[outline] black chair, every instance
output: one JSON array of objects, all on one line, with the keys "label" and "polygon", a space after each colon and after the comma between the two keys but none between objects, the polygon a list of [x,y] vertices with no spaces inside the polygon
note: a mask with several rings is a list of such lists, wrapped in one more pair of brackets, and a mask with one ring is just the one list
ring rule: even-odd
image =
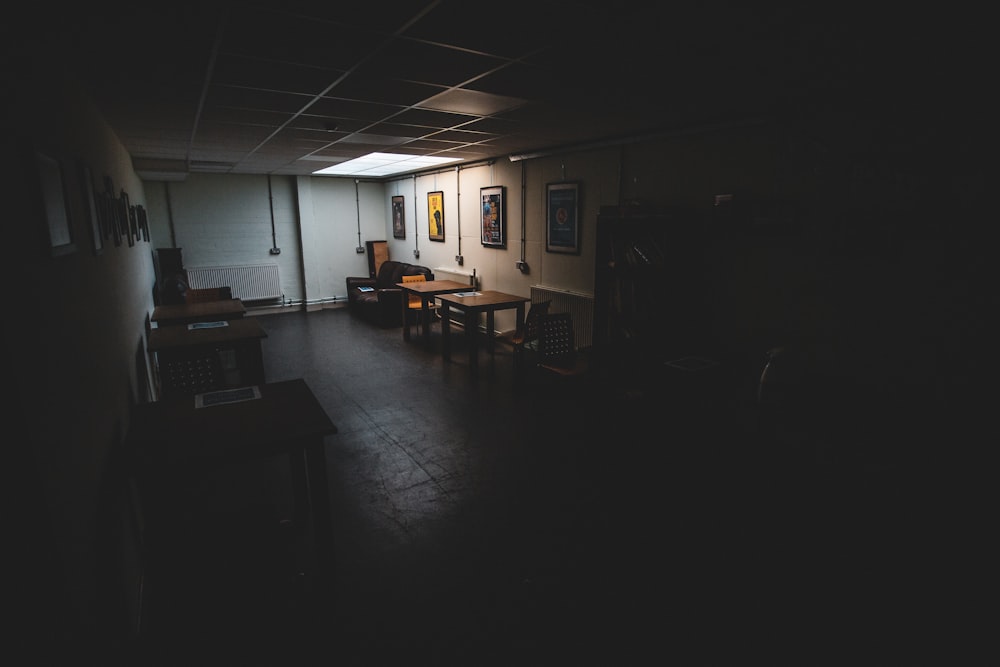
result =
[{"label": "black chair", "polygon": [[572,317],[569,313],[549,313],[540,317],[538,323],[539,328],[536,355],[537,367],[542,373],[563,377],[577,377],[585,375],[589,369],[589,359],[576,348]]},{"label": "black chair", "polygon": [[526,349],[536,350],[538,339],[538,324],[541,317],[547,313],[551,304],[551,299],[531,304],[524,320],[512,334],[500,337],[501,342],[506,342],[512,346],[512,354],[515,372],[520,370],[523,365],[523,359]]}]

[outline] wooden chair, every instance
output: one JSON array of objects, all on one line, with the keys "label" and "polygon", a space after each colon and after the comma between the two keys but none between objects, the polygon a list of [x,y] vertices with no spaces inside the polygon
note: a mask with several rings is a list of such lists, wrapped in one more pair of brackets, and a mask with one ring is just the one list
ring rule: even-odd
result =
[{"label": "wooden chair", "polygon": [[188,288],[185,292],[184,298],[186,303],[198,303],[232,299],[231,288],[227,286],[222,287],[208,288]]},{"label": "wooden chair", "polygon": [[[421,297],[410,294],[407,306],[407,317],[403,325],[409,328],[415,322],[420,324],[422,315],[422,301]],[[401,282],[405,283],[416,282],[426,282],[426,275],[405,275],[401,277]],[[438,307],[434,300],[429,300],[428,305],[429,311],[435,311]]]}]

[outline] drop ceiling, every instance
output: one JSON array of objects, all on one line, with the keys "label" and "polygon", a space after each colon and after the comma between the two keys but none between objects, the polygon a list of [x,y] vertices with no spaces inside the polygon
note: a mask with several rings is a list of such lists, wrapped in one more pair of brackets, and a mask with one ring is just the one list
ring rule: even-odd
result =
[{"label": "drop ceiling", "polygon": [[458,165],[599,145],[719,123],[740,122],[763,115],[801,113],[824,103],[857,78],[867,45],[844,17],[808,17],[783,10],[763,10],[744,3],[682,5],[621,0],[596,6],[547,0],[384,2],[162,3],[151,7],[136,2],[112,13],[93,5],[62,23],[69,33],[58,40],[69,48],[66,65],[77,71],[142,174],[152,178],[191,173],[303,175],[374,151],[459,158]]}]

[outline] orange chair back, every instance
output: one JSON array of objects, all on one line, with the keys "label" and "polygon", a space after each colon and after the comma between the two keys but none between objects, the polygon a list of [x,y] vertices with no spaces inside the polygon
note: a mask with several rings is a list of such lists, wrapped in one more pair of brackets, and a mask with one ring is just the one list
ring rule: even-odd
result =
[{"label": "orange chair back", "polygon": [[[406,275],[402,276],[402,283],[419,282],[426,282],[426,276],[422,274],[417,275]],[[411,294],[409,297],[408,307],[412,309],[420,309],[422,306],[422,301],[420,297]]]}]

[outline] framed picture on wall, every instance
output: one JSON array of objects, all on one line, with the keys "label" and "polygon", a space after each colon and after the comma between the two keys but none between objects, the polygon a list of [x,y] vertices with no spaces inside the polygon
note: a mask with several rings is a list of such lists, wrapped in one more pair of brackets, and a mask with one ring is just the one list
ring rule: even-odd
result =
[{"label": "framed picture on wall", "polygon": [[91,229],[93,244],[93,251],[95,255],[101,254],[103,250],[104,240],[104,234],[102,230],[101,220],[98,214],[91,169],[84,163],[80,163],[80,172],[82,192],[84,199],[85,212],[89,220],[89,225]]},{"label": "framed picture on wall", "polygon": [[396,239],[406,239],[405,222],[404,196],[391,196],[392,225],[393,231],[393,237]]},{"label": "framed picture on wall", "polygon": [[47,235],[51,256],[58,256],[75,252],[76,246],[72,234],[62,167],[58,160],[41,152],[35,152],[35,160],[39,181],[40,193],[47,226]]},{"label": "framed picture on wall", "polygon": [[580,254],[579,225],[579,183],[571,183],[551,183],[546,185],[546,252],[557,253]]},{"label": "framed picture on wall", "polygon": [[505,186],[481,187],[481,241],[483,246],[502,248],[506,248],[505,223]]},{"label": "framed picture on wall", "polygon": [[428,211],[429,239],[433,241],[445,241],[445,236],[443,196],[443,191],[435,191],[427,193]]}]

